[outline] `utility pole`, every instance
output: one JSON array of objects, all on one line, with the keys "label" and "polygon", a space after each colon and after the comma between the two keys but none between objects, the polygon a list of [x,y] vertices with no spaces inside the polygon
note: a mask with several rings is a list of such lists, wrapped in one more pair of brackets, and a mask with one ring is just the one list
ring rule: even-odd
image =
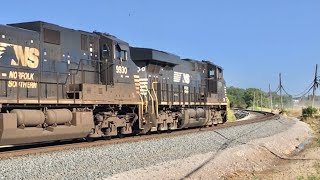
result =
[{"label": "utility pole", "polygon": [[254,91],[254,95],[253,104],[252,110],[254,110],[255,104],[255,96],[256,96]]},{"label": "utility pole", "polygon": [[270,103],[270,107],[272,113],[273,107],[273,101],[271,89],[271,85],[269,83],[269,93]]},{"label": "utility pole", "polygon": [[281,103],[280,101],[281,105],[281,110],[283,110],[283,103],[282,90],[283,86],[282,85],[282,80],[281,73],[279,74],[279,78],[280,86],[279,84],[280,90],[280,99]]},{"label": "utility pole", "polygon": [[260,87],[260,111],[262,111],[262,89]]},{"label": "utility pole", "polygon": [[318,83],[318,64],[316,64],[315,75],[313,87],[313,91],[312,102],[312,109],[314,107],[314,103],[316,94],[316,91]]}]

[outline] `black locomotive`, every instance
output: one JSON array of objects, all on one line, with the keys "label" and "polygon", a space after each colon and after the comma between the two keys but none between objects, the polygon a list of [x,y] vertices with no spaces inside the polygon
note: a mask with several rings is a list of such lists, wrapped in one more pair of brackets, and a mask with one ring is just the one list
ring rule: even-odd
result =
[{"label": "black locomotive", "polygon": [[208,61],[199,61],[188,59],[182,59],[178,56],[161,51],[145,48],[130,47],[129,44],[109,34],[97,32],[93,33],[70,29],[44,22],[29,22],[0,26],[0,103],[1,107],[0,120],[0,144],[19,144],[46,141],[83,138],[90,140],[94,138],[104,138],[108,139],[114,136],[122,136],[128,134],[143,134],[154,132],[171,131],[177,129],[215,125],[226,121],[226,107],[225,84],[222,68]]}]

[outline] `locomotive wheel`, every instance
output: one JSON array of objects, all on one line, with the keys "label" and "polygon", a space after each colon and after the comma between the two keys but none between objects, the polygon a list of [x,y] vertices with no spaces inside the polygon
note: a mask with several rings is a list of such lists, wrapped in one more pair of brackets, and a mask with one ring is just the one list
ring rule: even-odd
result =
[{"label": "locomotive wheel", "polygon": [[126,135],[122,134],[122,127],[118,127],[117,132],[117,136],[120,138],[124,138],[124,136]]},{"label": "locomotive wheel", "polygon": [[95,139],[91,137],[87,137],[85,138],[87,142],[93,142],[94,140]]},{"label": "locomotive wheel", "polygon": [[168,128],[167,133],[171,133],[172,131],[173,130],[169,129]]},{"label": "locomotive wheel", "polygon": [[111,140],[111,136],[103,136],[101,137],[105,140]]},{"label": "locomotive wheel", "polygon": [[119,138],[124,138],[125,135],[120,133],[118,135]]},{"label": "locomotive wheel", "polygon": [[161,134],[162,132],[161,127],[162,129],[162,125],[159,124],[157,130],[157,134]]}]

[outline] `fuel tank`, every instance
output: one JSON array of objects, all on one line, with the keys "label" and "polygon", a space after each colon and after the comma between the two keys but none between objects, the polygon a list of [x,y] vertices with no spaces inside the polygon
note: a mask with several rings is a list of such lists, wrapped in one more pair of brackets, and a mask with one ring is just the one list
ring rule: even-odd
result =
[{"label": "fuel tank", "polygon": [[51,126],[52,125],[61,125],[66,123],[71,122],[72,118],[72,112],[70,110],[66,109],[51,109],[46,111],[46,118],[45,123],[46,123]]},{"label": "fuel tank", "polygon": [[205,110],[201,108],[197,108],[195,109],[186,109],[182,111],[182,115],[181,128],[196,127],[202,126],[206,124],[207,120]]},{"label": "fuel tank", "polygon": [[43,112],[39,110],[27,110],[15,109],[10,112],[11,113],[15,113],[17,116],[17,124],[18,126],[33,127],[43,124],[45,121],[45,116]]}]

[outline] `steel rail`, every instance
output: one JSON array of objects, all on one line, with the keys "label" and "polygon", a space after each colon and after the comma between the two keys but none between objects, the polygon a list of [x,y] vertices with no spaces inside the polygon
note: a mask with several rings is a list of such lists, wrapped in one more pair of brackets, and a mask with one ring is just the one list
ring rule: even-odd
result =
[{"label": "steel rail", "polygon": [[276,115],[271,113],[263,112],[252,111],[250,112],[261,113],[265,116],[260,116],[255,118],[242,121],[228,122],[221,124],[217,126],[186,129],[172,131],[172,133],[153,134],[147,135],[142,135],[130,136],[123,138],[114,138],[110,140],[99,140],[92,142],[87,142],[83,140],[73,141],[66,141],[46,143],[31,144],[27,145],[16,146],[10,147],[0,148],[0,160],[14,157],[23,156],[42,153],[57,152],[55,151],[69,150],[83,148],[88,148],[92,147],[105,145],[116,144],[129,143],[155,139],[160,138],[177,136],[192,133],[210,131],[232,127],[256,123],[271,120],[278,119],[280,115]]}]

